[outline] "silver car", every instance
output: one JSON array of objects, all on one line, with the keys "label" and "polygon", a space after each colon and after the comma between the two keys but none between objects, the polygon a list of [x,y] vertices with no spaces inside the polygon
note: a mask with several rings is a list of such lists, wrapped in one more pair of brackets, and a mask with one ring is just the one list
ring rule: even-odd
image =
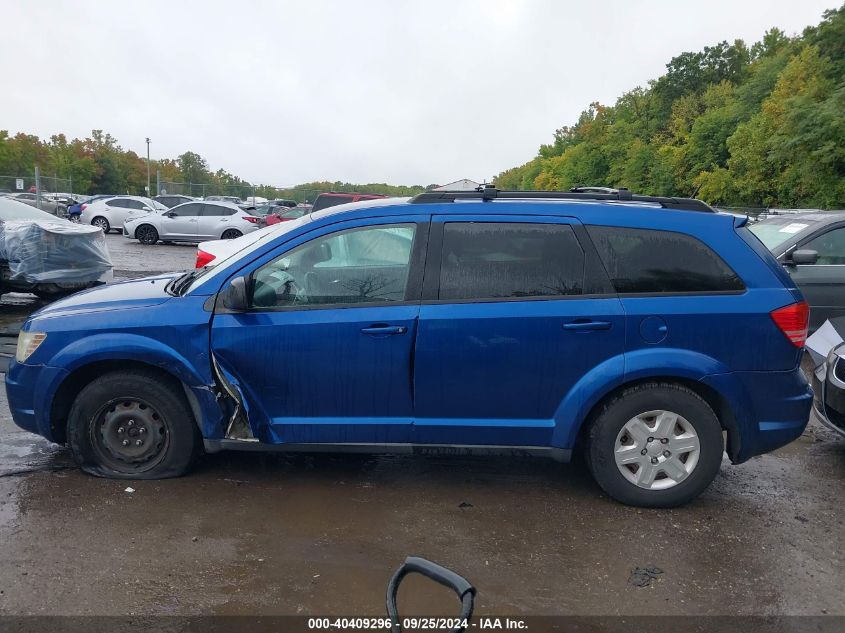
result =
[{"label": "silver car", "polygon": [[250,214],[234,204],[222,201],[207,201],[190,202],[178,205],[164,212],[154,213],[135,212],[128,215],[124,222],[124,236],[130,239],[137,239],[144,244],[154,244],[159,241],[197,242],[221,239],[232,239],[259,229],[259,217]]},{"label": "silver car", "polygon": [[53,215],[62,217],[67,214],[67,205],[61,201],[44,194],[41,194],[39,206],[37,193],[19,193],[8,196],[17,201],[42,210]]}]

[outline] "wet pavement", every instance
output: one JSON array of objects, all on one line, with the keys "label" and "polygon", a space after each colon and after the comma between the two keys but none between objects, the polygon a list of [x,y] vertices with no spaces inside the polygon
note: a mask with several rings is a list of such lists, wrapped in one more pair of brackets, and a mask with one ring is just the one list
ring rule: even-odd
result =
[{"label": "wet pavement", "polygon": [[[845,528],[845,442],[812,420],[805,434],[793,444],[737,467],[726,462],[712,487],[690,506],[672,510],[644,510],[621,506],[604,496],[581,464],[563,465],[539,459],[266,455],[250,453],[222,453],[205,457],[194,472],[180,479],[153,482],[104,480],[84,475],[74,467],[67,451],[13,426],[3,392],[0,396],[0,614],[235,615],[313,614],[384,615],[384,589],[392,572],[408,554],[426,556],[465,575],[478,587],[477,614],[668,615],[672,614],[845,615],[845,565],[841,544]],[[195,248],[178,246],[142,247],[112,235],[108,240],[120,278],[192,266]],[[411,576],[399,596],[404,612],[455,613],[449,592]],[[8,304],[8,296],[0,307],[0,327],[12,323],[38,304],[24,297],[29,308]],[[654,566],[663,571],[643,581]]]}]

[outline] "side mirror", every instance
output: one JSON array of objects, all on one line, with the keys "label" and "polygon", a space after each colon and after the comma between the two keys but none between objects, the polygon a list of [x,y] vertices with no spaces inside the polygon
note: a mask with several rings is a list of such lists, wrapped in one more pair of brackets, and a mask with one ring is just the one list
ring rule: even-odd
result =
[{"label": "side mirror", "polygon": [[177,217],[177,213],[170,211],[165,214],[166,216],[167,217],[172,219],[173,218]]},{"label": "side mirror", "polygon": [[237,277],[231,281],[229,287],[224,290],[221,296],[223,306],[227,309],[236,312],[243,312],[248,310],[248,302],[246,286],[246,281],[244,277]]},{"label": "side mirror", "polygon": [[796,265],[812,265],[817,263],[819,256],[817,250],[803,249],[792,251],[791,258],[792,263]]}]

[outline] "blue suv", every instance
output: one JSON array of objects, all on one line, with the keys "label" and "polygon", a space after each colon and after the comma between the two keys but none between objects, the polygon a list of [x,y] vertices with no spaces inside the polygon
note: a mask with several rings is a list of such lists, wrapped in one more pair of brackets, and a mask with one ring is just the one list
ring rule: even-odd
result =
[{"label": "blue suv", "polygon": [[470,192],[428,192],[411,199],[387,199],[336,206],[238,239],[233,253],[211,268],[114,284],[78,294],[48,306],[26,321],[6,383],[12,414],[18,426],[69,446],[82,470],[100,476],[141,479],[181,476],[200,453],[228,449],[251,450],[538,454],[566,461],[579,449],[599,485],[613,498],[628,504],[663,508],[685,503],[703,491],[717,474],[725,450],[734,464],[797,439],[807,422],[813,394],[799,366],[809,317],[806,305],[789,277],[740,218],[717,213],[699,200],[635,196],[624,190],[578,190],[571,192],[508,192],[487,188]]}]

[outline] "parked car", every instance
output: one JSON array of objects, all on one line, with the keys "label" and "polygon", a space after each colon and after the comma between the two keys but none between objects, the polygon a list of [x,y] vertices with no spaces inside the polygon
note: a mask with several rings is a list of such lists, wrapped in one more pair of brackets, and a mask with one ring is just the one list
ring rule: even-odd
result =
[{"label": "parked car", "polygon": [[39,198],[36,193],[21,193],[13,194],[10,198],[35,208],[40,208],[40,210],[55,216],[63,216],[67,214],[67,204],[53,199],[44,194],[41,195],[39,204]]},{"label": "parked car", "polygon": [[278,222],[290,221],[298,218],[310,211],[309,207],[299,206],[292,207],[284,206],[278,206],[264,205],[255,209],[254,214],[260,218],[260,226],[268,226],[280,223]]},{"label": "parked car", "polygon": [[106,198],[123,197],[119,195],[109,194],[99,194],[86,197],[84,199],[77,203],[68,207],[68,216],[81,215],[81,208],[83,204],[90,204],[97,200]]},{"label": "parked car", "polygon": [[0,197],[0,294],[10,291],[31,292],[42,298],[52,299],[110,281],[113,277],[112,265],[102,232],[91,227],[76,225],[17,201]]},{"label": "parked car", "polygon": [[683,504],[701,493],[718,473],[725,449],[735,464],[799,438],[808,421],[812,393],[800,366],[807,325],[807,305],[787,274],[739,218],[717,213],[701,201],[605,193],[505,192],[489,189],[476,192],[431,192],[406,200],[373,200],[314,213],[269,228],[216,266],[107,286],[57,302],[32,316],[23,326],[17,355],[6,376],[9,407],[18,426],[69,446],[84,471],[109,478],[151,479],[185,474],[198,451],[269,449],[439,453],[498,452],[544,455],[565,461],[582,449],[596,481],[612,497],[628,504],[661,507]]},{"label": "parked car", "polygon": [[155,244],[158,240],[189,242],[197,242],[215,239],[233,239],[259,229],[259,218],[228,202],[204,201],[206,202],[191,202],[180,205],[161,213],[140,213],[128,217],[124,225],[124,236],[130,239],[137,239],[144,244]]},{"label": "parked car", "polygon": [[197,247],[197,253],[195,267],[200,268],[214,266],[236,253],[264,237],[266,232],[273,229],[270,227],[263,227],[258,230],[234,239],[224,239],[200,242]]},{"label": "parked car", "polygon": [[273,206],[282,206],[292,208],[298,206],[298,204],[295,200],[285,199],[273,199],[275,200],[270,200],[265,204]]},{"label": "parked car", "polygon": [[[831,346],[822,362],[816,369],[813,376],[814,406],[816,415],[826,426],[840,434],[845,436],[845,341],[845,317],[831,319],[824,327],[829,329],[825,333],[828,337],[832,337],[834,341],[825,341]],[[824,330],[819,330],[813,339],[822,334]]]},{"label": "parked car", "polygon": [[313,204],[312,211],[317,211],[337,205],[368,200],[372,200],[386,198],[387,196],[379,194],[367,194],[340,192],[329,192],[319,194]]},{"label": "parked car", "polygon": [[148,198],[139,196],[113,196],[96,199],[92,202],[81,205],[81,211],[80,222],[101,228],[106,235],[111,229],[121,232],[126,216],[132,211],[139,211],[152,213],[168,210],[165,206]]},{"label": "parked car", "polygon": [[173,194],[166,195],[161,195],[153,197],[152,199],[157,202],[168,208],[173,208],[173,207],[183,203],[196,201],[193,197]]},{"label": "parked car", "polygon": [[821,212],[770,216],[750,226],[750,230],[769,248],[789,273],[796,284],[801,290],[810,307],[810,331],[814,332],[824,321],[845,315],[845,212]]}]

